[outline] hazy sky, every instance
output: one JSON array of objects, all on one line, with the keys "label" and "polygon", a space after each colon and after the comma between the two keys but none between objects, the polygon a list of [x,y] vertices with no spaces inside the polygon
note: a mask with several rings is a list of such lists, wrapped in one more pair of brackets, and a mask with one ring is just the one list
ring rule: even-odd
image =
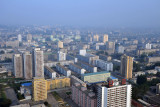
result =
[{"label": "hazy sky", "polygon": [[34,24],[48,25],[49,24],[53,25],[55,24],[68,25],[97,26],[118,27],[160,27],[160,0],[0,0],[0,24],[9,24],[14,25],[18,24],[22,25],[25,24],[29,25]]}]

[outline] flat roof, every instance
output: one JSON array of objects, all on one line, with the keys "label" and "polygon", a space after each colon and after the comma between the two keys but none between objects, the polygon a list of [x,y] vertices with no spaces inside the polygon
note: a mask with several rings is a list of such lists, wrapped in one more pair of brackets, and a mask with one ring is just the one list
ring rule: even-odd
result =
[{"label": "flat roof", "polygon": [[115,79],[119,79],[111,75],[110,78],[114,80]]},{"label": "flat roof", "polygon": [[109,73],[111,72],[106,71],[102,71],[100,72],[96,72],[92,73],[82,74],[82,76],[84,76],[95,75],[100,74]]},{"label": "flat roof", "polygon": [[30,83],[24,83],[20,85],[22,86],[31,86],[32,84],[32,82],[28,82]]}]

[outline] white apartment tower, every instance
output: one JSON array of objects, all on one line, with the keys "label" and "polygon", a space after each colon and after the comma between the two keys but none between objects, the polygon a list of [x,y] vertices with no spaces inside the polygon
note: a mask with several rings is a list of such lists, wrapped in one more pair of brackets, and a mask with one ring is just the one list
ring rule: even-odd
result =
[{"label": "white apartment tower", "polygon": [[131,100],[132,90],[132,86],[130,85],[119,85],[111,87],[102,86],[98,86],[98,92],[97,103],[97,107],[131,107]]},{"label": "white apartment tower", "polygon": [[66,59],[66,53],[64,53],[60,51],[57,53],[57,60],[60,61],[65,61]]},{"label": "white apartment tower", "polygon": [[17,78],[22,78],[23,76],[23,68],[22,55],[20,54],[15,54],[13,57],[14,73],[14,76]]},{"label": "white apartment tower", "polygon": [[22,42],[22,37],[20,33],[18,36],[18,41],[21,42]]},{"label": "white apartment tower", "polygon": [[33,69],[34,75],[33,73],[34,77],[44,77],[44,62],[43,51],[40,50],[40,48],[35,48],[33,51]]}]

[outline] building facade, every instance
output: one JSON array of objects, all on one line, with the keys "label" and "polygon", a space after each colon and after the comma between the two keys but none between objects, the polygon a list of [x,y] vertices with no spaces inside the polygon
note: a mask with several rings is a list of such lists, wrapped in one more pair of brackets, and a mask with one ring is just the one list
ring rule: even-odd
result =
[{"label": "building facade", "polygon": [[70,62],[69,68],[73,71],[79,74],[83,74],[87,71],[86,70],[79,66],[75,64],[71,63]]},{"label": "building facade", "polygon": [[15,54],[13,57],[14,73],[14,76],[17,78],[23,78],[23,66],[22,55],[20,54]]},{"label": "building facade", "polygon": [[23,56],[23,64],[24,78],[27,79],[32,79],[33,75],[32,68],[32,54],[28,53],[24,53]]},{"label": "building facade", "polygon": [[70,78],[69,78],[63,77],[65,78],[61,78],[49,79],[47,81],[47,90],[51,90],[61,88],[70,87]]},{"label": "building facade", "polygon": [[117,86],[110,87],[102,86],[98,86],[98,92],[97,103],[97,107],[131,107],[131,101],[132,89],[131,85],[119,85]]},{"label": "building facade", "polygon": [[121,58],[121,75],[126,79],[131,79],[132,77],[133,63],[133,58],[129,56],[123,55]]},{"label": "building facade", "polygon": [[87,88],[80,85],[80,83],[74,83],[76,84],[72,85],[72,100],[80,107],[97,107],[97,103],[96,94],[94,92],[87,90]]},{"label": "building facade", "polygon": [[40,48],[35,48],[33,52],[33,67],[34,77],[44,77],[44,62],[43,51],[40,50]]},{"label": "building facade", "polygon": [[108,71],[113,71],[113,63],[102,60],[98,59],[100,60],[96,60],[96,66],[101,68],[102,69]]},{"label": "building facade", "polygon": [[85,82],[94,83],[99,82],[108,81],[106,80],[110,77],[110,73],[107,71],[100,71],[102,72],[90,73],[89,73],[81,75],[81,80],[83,80]]},{"label": "building facade", "polygon": [[104,35],[103,36],[103,43],[109,42],[108,41],[108,35],[106,34]]},{"label": "building facade", "polygon": [[58,64],[56,64],[56,68],[59,72],[65,76],[69,77],[71,75],[71,71],[67,68],[62,65]]},{"label": "building facade", "polygon": [[35,77],[33,80],[32,84],[33,88],[33,97],[34,101],[46,100],[47,98],[47,81],[43,78],[39,77]]},{"label": "building facade", "polygon": [[60,61],[65,61],[66,59],[66,53],[64,53],[60,51],[57,53],[57,60]]}]

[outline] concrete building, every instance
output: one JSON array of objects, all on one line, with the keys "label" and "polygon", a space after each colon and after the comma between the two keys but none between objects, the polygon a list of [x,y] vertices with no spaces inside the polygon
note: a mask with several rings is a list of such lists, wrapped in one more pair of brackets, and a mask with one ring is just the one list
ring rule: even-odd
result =
[{"label": "concrete building", "polygon": [[66,59],[66,53],[64,53],[60,51],[57,53],[57,60],[60,61],[65,61]]},{"label": "concrete building", "polygon": [[[113,86],[109,87],[108,84],[106,85],[98,85],[98,89],[97,102],[97,107],[131,107],[131,103],[132,97],[131,99],[132,93],[132,86],[130,85],[122,85],[118,83],[118,82],[114,84],[113,82],[108,83]],[[113,85],[111,84],[109,83],[113,83]]]},{"label": "concrete building", "polygon": [[27,79],[32,79],[33,75],[32,68],[32,54],[26,52],[26,53],[23,54],[23,66],[24,78]]},{"label": "concrete building", "polygon": [[40,50],[40,48],[35,48],[33,51],[33,67],[34,77],[44,77],[44,64],[43,51]]},{"label": "concrete building", "polygon": [[23,66],[22,55],[20,54],[15,54],[13,57],[14,73],[14,76],[17,78],[23,78]]},{"label": "concrete building", "polygon": [[78,64],[80,65],[80,66],[88,71],[94,73],[92,72],[97,72],[97,67],[94,66],[90,64],[80,61],[79,62]]},{"label": "concrete building", "polygon": [[147,54],[160,51],[160,49],[139,49],[141,50],[137,50],[137,55],[139,55],[139,56],[143,54]]},{"label": "concrete building", "polygon": [[19,47],[19,41],[17,40],[15,41],[7,41],[6,43],[6,47],[13,47],[14,48]]},{"label": "concrete building", "polygon": [[160,57],[147,57],[147,62],[149,63],[153,63],[160,62]]},{"label": "concrete building", "polygon": [[159,83],[157,84],[156,85],[156,94],[160,94],[160,83]]},{"label": "concrete building", "polygon": [[57,49],[63,48],[63,42],[62,41],[58,41],[57,47],[59,48]]},{"label": "concrete building", "polygon": [[109,41],[107,42],[106,43],[106,49],[109,50],[115,50],[115,42],[111,42]]},{"label": "concrete building", "polygon": [[78,61],[82,61],[88,63],[92,65],[94,65],[95,61],[95,60],[99,59],[99,56],[92,54],[90,54],[86,53],[85,56],[79,55],[75,56],[78,58]]},{"label": "concrete building", "polygon": [[90,73],[89,73],[81,75],[81,80],[83,80],[85,82],[94,83],[98,82],[102,82],[107,81],[107,80],[110,76],[110,73],[107,71],[100,71],[102,72]]},{"label": "concrete building", "polygon": [[145,72],[141,71],[137,72],[134,72],[133,75],[135,77],[142,76],[140,75],[145,75]]},{"label": "concrete building", "polygon": [[93,38],[94,42],[98,42],[99,40],[99,35],[94,35]]},{"label": "concrete building", "polygon": [[19,42],[22,42],[22,37],[20,33],[18,36],[19,37],[17,37]]},{"label": "concrete building", "polygon": [[29,34],[27,36],[27,42],[31,42],[32,40],[32,36],[33,35]]},{"label": "concrete building", "polygon": [[70,78],[62,77],[62,78],[48,79],[47,80],[47,90],[51,90],[61,88],[70,87]]},{"label": "concrete building", "polygon": [[145,49],[151,49],[151,46],[153,46],[149,43],[148,42],[145,46]]},{"label": "concrete building", "polygon": [[113,57],[102,54],[100,54],[99,57],[99,59],[106,61],[111,61],[113,59],[111,58]]},{"label": "concrete building", "polygon": [[47,81],[43,78],[39,77],[35,77],[33,80],[33,84],[32,82],[33,86],[33,97],[34,101],[46,100],[47,98]]},{"label": "concrete building", "polygon": [[116,48],[116,52],[121,54],[124,53],[124,47],[120,45],[121,46],[117,46]]},{"label": "concrete building", "polygon": [[129,56],[123,55],[121,58],[121,75],[126,79],[131,79],[132,77],[133,63],[133,58]]},{"label": "concrete building", "polygon": [[26,100],[30,100],[31,99],[32,89],[32,83],[23,83],[22,85],[21,83],[20,92],[22,94],[23,94]]},{"label": "concrete building", "polygon": [[99,59],[94,62],[96,62],[96,66],[99,67],[104,70],[109,71],[113,71],[113,63],[102,60]]},{"label": "concrete building", "polygon": [[148,74],[157,74],[158,71],[154,69],[152,70],[146,70],[145,73]]},{"label": "concrete building", "polygon": [[56,64],[56,68],[59,72],[65,76],[69,77],[71,75],[71,71],[67,68],[62,65],[58,64]]},{"label": "concrete building", "polygon": [[71,85],[74,85],[76,83],[80,83],[83,87],[87,87],[87,83],[86,83],[80,79],[73,75],[70,76],[71,81]]},{"label": "concrete building", "polygon": [[108,41],[108,35],[106,34],[104,35],[103,36],[103,43],[109,42]]},{"label": "concrete building", "polygon": [[50,67],[44,66],[44,74],[50,78],[51,79],[57,78],[56,77],[56,72],[52,69]]},{"label": "concrete building", "polygon": [[79,50],[79,55],[85,56],[86,54],[86,50]]},{"label": "concrete building", "polygon": [[83,75],[86,71],[86,70],[79,66],[75,64],[71,63],[70,62],[69,68],[73,71],[81,75],[82,73]]},{"label": "concrete building", "polygon": [[81,86],[80,83],[74,83],[76,84],[72,85],[72,100],[80,107],[97,107],[97,103],[96,94],[93,92],[89,90],[85,87]]}]

